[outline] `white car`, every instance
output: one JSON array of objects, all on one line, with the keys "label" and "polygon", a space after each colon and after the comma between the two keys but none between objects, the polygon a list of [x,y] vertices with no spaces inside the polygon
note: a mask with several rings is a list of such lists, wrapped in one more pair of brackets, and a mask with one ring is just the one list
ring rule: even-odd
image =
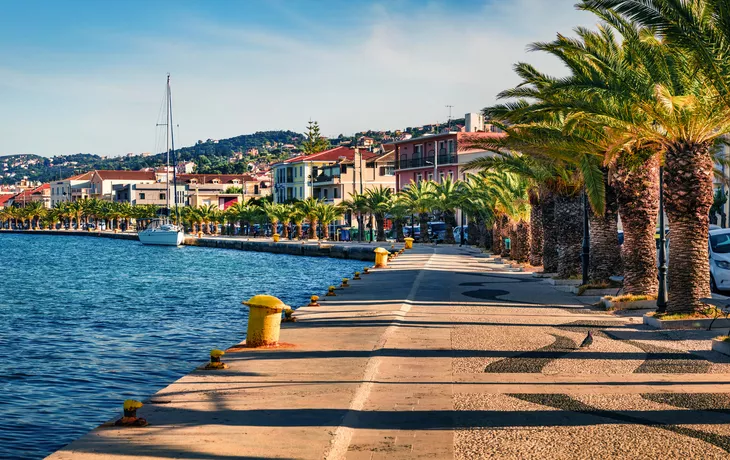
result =
[{"label": "white car", "polygon": [[714,229],[709,231],[709,252],[711,283],[711,288],[713,292],[718,292],[718,290],[730,290],[730,229],[723,229]]}]

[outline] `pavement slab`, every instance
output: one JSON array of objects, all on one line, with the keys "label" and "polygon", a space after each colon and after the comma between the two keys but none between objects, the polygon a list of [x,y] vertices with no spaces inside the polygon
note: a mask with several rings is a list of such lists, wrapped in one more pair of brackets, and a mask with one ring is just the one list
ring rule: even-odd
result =
[{"label": "pavement slab", "polygon": [[[471,247],[418,245],[391,262],[389,268],[374,270],[333,297],[321,297],[321,306],[297,309],[297,322],[283,324],[280,340],[286,344],[276,349],[250,350],[239,344],[226,353],[227,371],[194,371],[151,397],[138,413],[149,421],[149,427],[124,429],[105,424],[49,457],[53,459],[168,458],[224,459],[243,458],[341,459],[484,458],[507,459],[611,459],[730,458],[730,358],[711,351],[710,342],[716,331],[653,331],[631,316],[598,312],[587,300],[559,290],[529,273],[515,272]],[[595,342],[585,349],[578,346],[591,330]]]}]

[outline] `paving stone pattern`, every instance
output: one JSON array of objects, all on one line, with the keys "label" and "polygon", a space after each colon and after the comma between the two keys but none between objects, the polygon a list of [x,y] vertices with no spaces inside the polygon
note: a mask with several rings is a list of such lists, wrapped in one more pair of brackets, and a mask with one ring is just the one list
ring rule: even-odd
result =
[{"label": "paving stone pattern", "polygon": [[[619,316],[596,311],[582,298],[560,291],[528,273],[517,273],[471,248],[419,246],[394,260],[388,269],[376,270],[330,298],[321,298],[322,307],[299,308],[296,323],[284,324],[280,339],[288,344],[277,349],[254,350],[233,346],[223,359],[231,367],[224,371],[196,371],[154,395],[139,412],[151,424],[145,428],[122,429],[105,425],[50,457],[56,459],[100,459],[129,457],[227,459],[231,458],[372,459],[454,458],[461,459],[730,459],[730,359],[710,350],[710,340],[717,332],[654,331],[642,325],[639,317],[624,312]],[[595,341],[589,348],[577,347],[591,330]]]}]

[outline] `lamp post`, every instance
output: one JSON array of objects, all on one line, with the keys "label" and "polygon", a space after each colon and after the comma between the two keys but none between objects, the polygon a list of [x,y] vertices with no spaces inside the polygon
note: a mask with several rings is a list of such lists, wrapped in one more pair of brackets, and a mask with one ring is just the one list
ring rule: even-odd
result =
[{"label": "lamp post", "polygon": [[461,211],[461,219],[460,225],[461,223],[460,230],[460,242],[459,246],[462,247],[465,243],[465,234],[464,230],[465,224],[465,214],[463,208]]},{"label": "lamp post", "polygon": [[415,239],[414,226],[414,214],[411,214],[411,230],[410,237]]},{"label": "lamp post", "polygon": [[588,284],[588,268],[590,256],[590,241],[589,230],[588,207],[589,207],[587,194],[584,190],[583,197],[583,235],[581,259],[582,263],[582,284],[584,285]]},{"label": "lamp post", "polygon": [[659,281],[657,301],[657,312],[662,313],[666,312],[668,302],[667,295],[667,283],[666,276],[667,272],[666,257],[666,249],[664,209],[663,190],[663,166],[660,166],[659,171],[659,243],[660,245],[659,250],[658,263]]}]

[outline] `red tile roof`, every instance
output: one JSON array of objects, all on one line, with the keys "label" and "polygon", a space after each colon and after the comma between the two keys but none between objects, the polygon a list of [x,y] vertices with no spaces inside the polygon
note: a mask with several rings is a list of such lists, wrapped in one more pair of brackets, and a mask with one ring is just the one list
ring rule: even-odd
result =
[{"label": "red tile roof", "polygon": [[[355,156],[355,150],[351,148],[343,146],[339,146],[332,149],[309,155],[302,155],[285,160],[283,163],[295,163],[305,161],[335,162],[343,158],[347,160],[353,160]],[[365,149],[360,149],[363,159],[367,160],[378,155]]]},{"label": "red tile roof", "polygon": [[20,201],[27,200],[31,199],[32,195],[38,193],[42,193],[43,190],[50,190],[50,183],[45,183],[38,187],[32,188],[33,189],[28,189],[16,195],[14,201]]},{"label": "red tile roof", "polygon": [[93,171],[89,171],[89,172],[84,173],[70,177],[66,180],[72,180],[77,181],[82,180],[80,181],[88,180],[92,177]]},{"label": "red tile roof", "polygon": [[189,183],[192,179],[196,179],[198,183],[205,184],[212,183],[213,179],[218,179],[220,183],[227,184],[233,183],[233,180],[237,179],[241,182],[244,182],[248,180],[252,180],[248,174],[178,174],[177,179],[185,183]]},{"label": "red tile roof", "polygon": [[10,194],[2,194],[4,195],[0,195],[0,206],[5,206],[7,202],[15,196],[16,195]]},{"label": "red tile roof", "polygon": [[156,181],[156,176],[154,171],[135,171],[113,170],[95,170],[94,172],[103,180],[149,180]]}]

